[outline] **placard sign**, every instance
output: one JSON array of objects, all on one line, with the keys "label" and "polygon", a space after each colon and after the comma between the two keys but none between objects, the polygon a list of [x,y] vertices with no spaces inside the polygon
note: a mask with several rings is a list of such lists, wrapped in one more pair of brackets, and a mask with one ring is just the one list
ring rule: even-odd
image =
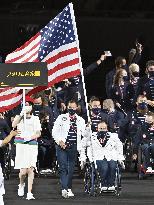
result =
[{"label": "placard sign", "polygon": [[39,62],[35,63],[33,62],[29,62],[27,63],[12,63],[8,64],[2,63],[0,65],[0,88],[9,87],[26,87],[43,86],[47,86],[48,84],[48,73],[47,64],[44,62]]}]

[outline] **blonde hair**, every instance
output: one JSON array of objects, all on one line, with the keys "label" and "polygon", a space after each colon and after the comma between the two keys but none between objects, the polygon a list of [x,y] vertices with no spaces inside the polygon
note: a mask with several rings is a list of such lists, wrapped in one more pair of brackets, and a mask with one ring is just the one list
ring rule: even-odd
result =
[{"label": "blonde hair", "polygon": [[150,111],[147,113],[148,118],[149,117],[152,117],[154,123],[154,113]]},{"label": "blonde hair", "polygon": [[114,108],[114,103],[112,99],[107,99],[103,101],[103,106],[105,106],[107,108]]},{"label": "blonde hair", "polygon": [[130,75],[131,73],[136,71],[136,68],[139,72],[139,68],[138,64],[132,63],[129,67],[129,69]]}]

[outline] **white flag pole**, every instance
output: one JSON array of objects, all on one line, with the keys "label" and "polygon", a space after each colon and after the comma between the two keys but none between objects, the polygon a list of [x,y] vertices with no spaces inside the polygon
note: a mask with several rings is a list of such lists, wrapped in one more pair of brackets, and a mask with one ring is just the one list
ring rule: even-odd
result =
[{"label": "white flag pole", "polygon": [[[80,52],[79,43],[78,37],[76,24],[74,12],[73,5],[72,3],[69,3],[71,14],[72,19],[74,28],[74,32],[76,37],[77,46],[78,50],[79,62],[82,79],[82,81],[84,92],[84,94],[86,106],[87,113],[89,123],[90,122],[90,118],[88,104],[87,98],[85,85],[83,71],[82,63],[81,58]],[[94,161],[93,148],[92,140],[91,138],[92,134],[91,127],[90,125],[90,135],[91,147],[92,157],[92,161]]]},{"label": "white flag pole", "polygon": [[88,104],[86,92],[85,83],[84,79],[83,70],[81,58],[80,52],[79,43],[78,37],[76,24],[74,12],[73,5],[72,3],[69,3],[71,14],[72,22],[73,20],[74,31],[76,39],[78,51],[79,60],[80,70],[82,78],[82,82],[84,91],[84,95],[85,99],[87,112],[88,120],[89,122],[90,120],[90,118],[88,110]]},{"label": "white flag pole", "polygon": [[25,110],[26,96],[26,91],[27,89],[31,89],[34,87],[26,87],[22,88],[24,87],[18,87],[23,90],[23,103],[24,117],[24,130],[26,130],[26,114]]},{"label": "white flag pole", "polygon": [[26,101],[25,96],[25,90],[27,89],[23,88],[22,87],[23,93],[23,103],[24,117],[24,130],[26,130],[26,118],[25,105]]}]

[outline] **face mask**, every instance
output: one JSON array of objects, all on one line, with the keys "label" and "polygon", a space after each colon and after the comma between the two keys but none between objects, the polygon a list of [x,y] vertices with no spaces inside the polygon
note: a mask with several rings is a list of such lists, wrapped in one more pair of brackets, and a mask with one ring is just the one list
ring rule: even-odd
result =
[{"label": "face mask", "polygon": [[103,112],[107,114],[108,114],[109,110],[105,108],[103,108]]},{"label": "face mask", "polygon": [[40,111],[42,109],[42,105],[34,105],[34,110],[36,111]]},{"label": "face mask", "polygon": [[48,123],[50,123],[46,120],[45,119],[42,123],[42,126],[47,127],[48,127]]},{"label": "face mask", "polygon": [[154,71],[149,71],[149,75],[150,77],[154,77]]},{"label": "face mask", "polygon": [[49,106],[53,106],[55,103],[56,99],[55,98],[51,98],[53,99],[49,101]]},{"label": "face mask", "polygon": [[139,72],[134,72],[131,74],[135,77],[139,77]]},{"label": "face mask", "polygon": [[51,90],[45,90],[44,92],[46,95],[50,95],[51,94]]},{"label": "face mask", "polygon": [[129,79],[129,77],[127,76],[123,76],[123,80],[126,81],[130,80]]},{"label": "face mask", "polygon": [[92,112],[96,115],[97,115],[101,112],[101,108],[92,108]]},{"label": "face mask", "polygon": [[97,135],[98,140],[100,138],[104,138],[106,136],[107,132],[108,131],[99,131],[98,130]]},{"label": "face mask", "polygon": [[127,69],[127,64],[123,65],[122,66],[123,69]]},{"label": "face mask", "polygon": [[72,117],[76,112],[76,110],[72,109],[73,108],[68,108],[68,112]]},{"label": "face mask", "polygon": [[105,146],[108,140],[107,133],[107,131],[98,131],[97,134],[97,138],[99,141],[99,142],[102,146],[103,148]]},{"label": "face mask", "polygon": [[32,110],[32,106],[25,106],[26,113],[30,113]]},{"label": "face mask", "polygon": [[145,102],[140,103],[138,105],[138,109],[143,110],[145,110],[147,107],[147,103]]}]

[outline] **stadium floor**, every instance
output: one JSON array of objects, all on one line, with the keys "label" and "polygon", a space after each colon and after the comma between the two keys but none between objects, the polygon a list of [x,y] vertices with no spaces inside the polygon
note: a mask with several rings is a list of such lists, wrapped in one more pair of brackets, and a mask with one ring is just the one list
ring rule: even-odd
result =
[{"label": "stadium floor", "polygon": [[18,180],[17,175],[13,175],[10,180],[6,181],[5,182],[6,194],[4,198],[5,202],[5,205],[61,205],[59,204],[66,205],[81,205],[85,204],[90,205],[96,204],[101,205],[139,205],[139,204],[150,205],[154,204],[154,178],[153,176],[143,180],[138,180],[136,173],[123,173],[122,186],[122,191],[121,196],[105,195],[104,196],[92,197],[83,192],[83,179],[79,178],[78,176],[74,177],[73,182],[73,192],[75,193],[75,197],[71,199],[62,199],[60,192],[60,187],[59,180],[54,177],[45,177],[35,178],[34,187],[33,193],[36,199],[36,200],[27,201],[24,197],[22,198],[17,196],[17,190],[19,181]]}]

